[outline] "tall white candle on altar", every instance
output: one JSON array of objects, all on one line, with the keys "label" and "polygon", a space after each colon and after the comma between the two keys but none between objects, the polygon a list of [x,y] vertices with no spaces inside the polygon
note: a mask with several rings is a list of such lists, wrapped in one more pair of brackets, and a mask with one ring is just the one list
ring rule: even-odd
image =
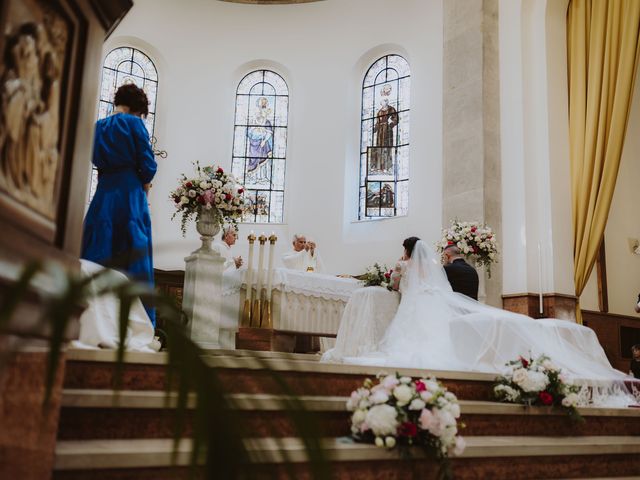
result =
[{"label": "tall white candle on altar", "polygon": [[259,243],[259,248],[258,267],[256,281],[256,290],[258,301],[261,297],[261,292],[263,280],[264,256],[264,249],[267,238],[263,233],[258,237]]},{"label": "tall white candle on altar", "polygon": [[275,244],[277,240],[277,238],[274,231],[269,238],[270,245],[269,250],[268,269],[267,273],[268,277],[267,284],[267,291],[266,289],[267,300],[271,301],[271,295],[274,273],[273,269]]},{"label": "tall white candle on altar", "polygon": [[253,262],[254,250],[254,243],[256,238],[252,230],[248,237],[249,245],[248,264],[246,276],[246,283],[247,287],[246,292],[246,298],[250,300],[252,299]]},{"label": "tall white candle on altar", "polygon": [[542,243],[538,242],[538,272],[539,294],[539,313],[542,314],[544,313],[543,298],[543,293],[542,270],[542,255],[541,244]]}]

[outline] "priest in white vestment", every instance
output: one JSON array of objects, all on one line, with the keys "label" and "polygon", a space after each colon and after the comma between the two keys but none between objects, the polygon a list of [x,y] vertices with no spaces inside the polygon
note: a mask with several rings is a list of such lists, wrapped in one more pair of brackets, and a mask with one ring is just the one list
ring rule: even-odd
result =
[{"label": "priest in white vestment", "polygon": [[316,244],[311,240],[307,241],[306,236],[298,234],[293,236],[292,245],[292,251],[285,253],[282,258],[283,263],[286,268],[294,270],[319,272],[323,272],[324,268]]},{"label": "priest in white vestment", "polygon": [[243,262],[242,258],[240,256],[234,257],[231,247],[235,244],[238,236],[234,226],[229,226],[224,228],[221,236],[221,240],[214,242],[213,249],[225,259],[224,268],[225,271],[238,269],[242,266]]}]

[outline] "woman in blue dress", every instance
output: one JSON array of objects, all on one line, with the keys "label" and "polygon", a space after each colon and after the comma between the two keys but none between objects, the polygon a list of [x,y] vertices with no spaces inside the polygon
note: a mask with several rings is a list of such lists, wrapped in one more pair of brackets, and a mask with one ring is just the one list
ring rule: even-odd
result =
[{"label": "woman in blue dress", "polygon": [[[143,90],[132,84],[126,84],[117,89],[114,101],[116,108],[112,116],[99,120],[96,124],[92,164],[98,169],[98,185],[84,222],[82,258],[123,271],[134,279],[153,285],[153,269],[151,223],[147,199],[147,194],[157,167],[147,130],[141,117],[148,114],[148,100]],[[148,314],[155,327],[155,311],[151,305],[144,304]]]}]

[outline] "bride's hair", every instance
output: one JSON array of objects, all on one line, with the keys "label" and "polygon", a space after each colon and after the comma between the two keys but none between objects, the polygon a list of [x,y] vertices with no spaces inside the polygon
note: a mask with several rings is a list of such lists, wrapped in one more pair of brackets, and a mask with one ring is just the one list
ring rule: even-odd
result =
[{"label": "bride's hair", "polygon": [[405,239],[402,244],[405,249],[409,258],[411,256],[416,243],[420,240],[418,237],[413,236]]}]

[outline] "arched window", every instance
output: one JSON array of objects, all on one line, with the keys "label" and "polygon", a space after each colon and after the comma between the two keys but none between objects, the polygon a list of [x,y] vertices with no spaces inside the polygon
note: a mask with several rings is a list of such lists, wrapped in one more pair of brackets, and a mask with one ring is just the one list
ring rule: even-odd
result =
[{"label": "arched window", "polygon": [[[116,91],[120,86],[126,83],[133,83],[144,90],[149,100],[149,114],[144,120],[149,133],[152,138],[154,134],[156,102],[158,83],[158,77],[156,67],[150,58],[138,49],[127,47],[119,47],[111,51],[105,58],[102,69],[98,119],[104,118],[110,115],[115,107],[113,102]],[[93,168],[89,200],[93,197],[97,183],[97,170]]]},{"label": "arched window", "polygon": [[288,108],[289,97],[287,84],[281,76],[271,70],[258,70],[247,74],[237,86],[232,165],[232,172],[244,186],[252,207],[244,218],[244,222],[268,222],[281,223],[283,219],[286,153],[287,144]]},{"label": "arched window", "polygon": [[408,62],[400,55],[387,55],[373,63],[364,77],[362,91],[359,203],[359,219],[406,215],[408,210],[409,145],[410,81],[410,70]]}]

